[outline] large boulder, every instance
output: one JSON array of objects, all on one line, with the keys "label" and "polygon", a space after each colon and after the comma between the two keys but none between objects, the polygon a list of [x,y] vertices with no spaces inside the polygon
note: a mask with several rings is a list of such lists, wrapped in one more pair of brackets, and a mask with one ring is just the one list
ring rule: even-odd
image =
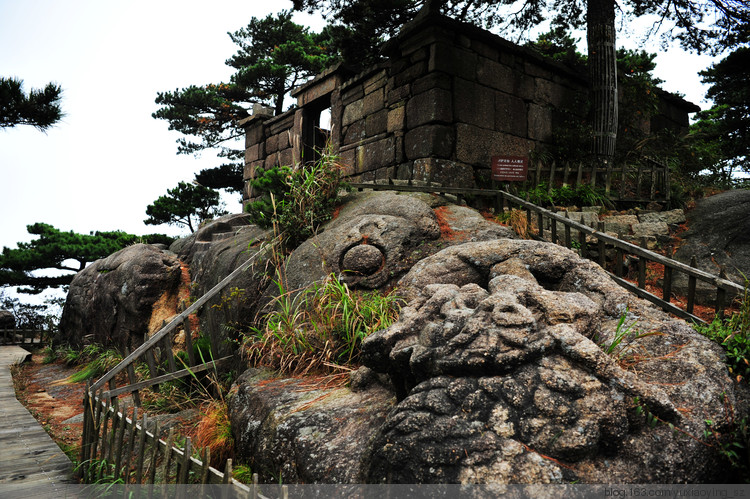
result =
[{"label": "large boulder", "polygon": [[299,378],[275,379],[267,372],[251,368],[237,380],[231,391],[229,405],[231,425],[239,456],[248,461],[254,471],[259,472],[263,480],[280,478],[285,483],[362,483],[366,475],[365,460],[369,443],[382,424],[394,401],[393,394],[378,385],[357,393],[345,387],[327,388],[327,378]]},{"label": "large boulder", "polygon": [[377,483],[673,483],[721,480],[722,467],[716,444],[702,441],[707,419],[713,422],[712,430],[720,433],[728,430],[739,413],[721,348],[692,330],[685,322],[670,317],[616,285],[598,266],[557,245],[528,241],[500,240],[453,246],[417,263],[399,284],[410,301],[396,324],[365,339],[362,356],[367,367],[391,376],[399,402],[389,414],[372,445],[366,480]]},{"label": "large boulder", "polygon": [[[683,241],[673,258],[689,265],[692,257],[696,257],[698,268],[716,275],[724,268],[729,279],[741,285],[745,283],[745,276],[750,276],[750,201],[750,189],[728,191],[699,200],[694,209],[687,213],[688,230],[680,236]],[[713,304],[716,298],[716,288],[698,280],[696,288],[696,303]],[[673,291],[686,296],[688,288],[688,278],[679,272],[674,275]]]},{"label": "large boulder", "polygon": [[471,240],[486,240],[517,237],[511,229],[487,221],[473,209],[447,204],[445,199],[436,196],[400,194],[392,192],[372,192],[350,195],[336,218],[325,226],[321,232],[298,247],[289,257],[285,266],[288,290],[300,290],[332,273],[336,274],[350,285],[367,289],[383,288],[393,284],[410,269],[415,262],[448,246]]},{"label": "large boulder", "polygon": [[250,224],[248,214],[236,214],[223,217],[207,223],[189,237],[178,240],[170,247],[189,268],[192,283],[191,296],[201,297],[240,266],[253,259],[253,265],[237,276],[215,297],[202,307],[198,314],[201,324],[201,330],[213,335],[212,342],[220,351],[214,355],[224,356],[233,350],[227,340],[236,340],[238,336],[238,326],[250,322],[254,319],[259,296],[265,287],[267,276],[273,273],[272,260],[269,252],[264,249],[263,243],[268,240],[270,232]]},{"label": "large boulder", "polygon": [[126,347],[133,349],[142,343],[145,334],[156,331],[161,325],[161,321],[175,314],[178,306],[179,291],[183,276],[180,262],[174,254],[153,245],[135,244],[94,262],[76,275],[71,283],[59,326],[60,340],[73,344],[88,342],[114,346],[122,350]]}]

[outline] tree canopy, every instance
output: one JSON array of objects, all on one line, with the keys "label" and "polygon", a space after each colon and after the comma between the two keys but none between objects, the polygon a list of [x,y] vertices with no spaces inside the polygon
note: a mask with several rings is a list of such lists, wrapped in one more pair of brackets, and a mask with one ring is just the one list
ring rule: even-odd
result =
[{"label": "tree canopy", "polygon": [[203,170],[195,177],[198,182],[208,187],[239,192],[242,188],[243,151],[235,141],[243,136],[244,131],[239,125],[240,120],[249,116],[252,104],[271,106],[277,115],[283,111],[284,99],[291,89],[322,70],[330,61],[330,53],[326,45],[326,35],[313,33],[307,28],[292,22],[292,12],[283,11],[276,15],[270,15],[262,19],[253,17],[247,26],[228,35],[240,49],[225,63],[236,71],[229,82],[190,86],[170,92],[157,93],[156,103],[162,107],[151,116],[169,121],[169,129],[182,133],[185,137],[178,139],[178,154],[196,154],[208,149],[217,149],[220,157],[226,158],[229,162],[214,168]]},{"label": "tree canopy", "polygon": [[[31,293],[39,293],[48,288],[55,288],[69,284],[76,273],[84,269],[88,263],[107,256],[127,246],[137,242],[158,243],[170,243],[173,239],[161,234],[138,236],[119,231],[95,232],[88,234],[81,234],[70,231],[62,231],[48,224],[36,223],[27,226],[28,233],[38,236],[30,242],[19,242],[16,249],[4,247],[0,256],[0,286],[25,286],[21,291]],[[65,273],[55,275],[37,275],[36,272],[51,269]]]},{"label": "tree canopy", "polygon": [[219,192],[201,185],[191,184],[184,182],[179,182],[175,188],[167,190],[167,194],[160,197],[147,207],[146,213],[149,217],[143,221],[147,224],[154,225],[168,224],[187,227],[192,233],[202,221],[226,214],[221,208]]},{"label": "tree canopy", "polygon": [[704,82],[711,85],[706,96],[714,101],[714,107],[697,115],[699,119],[696,129],[704,133],[705,137],[715,142],[720,157],[719,162],[722,171],[731,178],[733,171],[740,170],[750,173],[750,89],[747,84],[750,79],[750,47],[740,47],[701,73]]},{"label": "tree canopy", "polygon": [[29,125],[44,131],[59,121],[63,116],[60,106],[62,95],[62,88],[58,85],[51,83],[47,84],[43,89],[31,89],[27,95],[24,91],[22,79],[0,77],[0,128],[13,127],[19,125]]}]

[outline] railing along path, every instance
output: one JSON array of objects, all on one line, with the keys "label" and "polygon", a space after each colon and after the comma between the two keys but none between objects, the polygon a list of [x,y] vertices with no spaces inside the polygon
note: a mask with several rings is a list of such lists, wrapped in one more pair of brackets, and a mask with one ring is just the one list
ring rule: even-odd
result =
[{"label": "railing along path", "polygon": [[[351,183],[351,187],[357,189],[388,190],[392,191],[454,194],[460,202],[465,196],[487,197],[494,199],[496,213],[500,213],[507,207],[517,206],[526,211],[528,224],[531,228],[534,213],[537,219],[537,233],[533,236],[545,240],[545,225],[549,225],[549,239],[556,244],[561,244],[568,248],[573,247],[572,232],[577,231],[581,257],[588,257],[590,252],[585,236],[595,239],[598,256],[597,262],[615,282],[637,295],[659,306],[666,311],[684,319],[700,323],[706,322],[694,314],[696,287],[698,280],[707,283],[716,290],[715,312],[719,317],[723,316],[725,308],[729,305],[727,297],[744,293],[744,287],[726,279],[723,270],[719,276],[704,271],[604,233],[603,221],[595,229],[543,208],[503,190],[496,190],[435,186],[423,186],[396,184]],[[661,297],[654,295],[646,290],[646,264],[647,260],[664,266],[664,274]],[[688,277],[688,296],[685,310],[671,302],[672,288],[674,272],[682,272]],[[625,255],[633,255],[637,256],[638,274],[637,285],[625,280],[623,266]],[[605,270],[606,250],[608,246],[615,249],[615,273]],[[557,234],[558,222],[564,226],[564,232],[561,236]]]}]

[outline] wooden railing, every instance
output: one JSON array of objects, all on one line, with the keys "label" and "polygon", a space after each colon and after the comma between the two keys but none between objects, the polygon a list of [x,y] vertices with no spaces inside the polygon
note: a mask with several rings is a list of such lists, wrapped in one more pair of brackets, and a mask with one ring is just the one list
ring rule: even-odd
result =
[{"label": "wooden railing", "polygon": [[[596,260],[615,282],[637,295],[659,306],[666,311],[684,319],[702,323],[706,321],[693,314],[694,310],[697,280],[707,283],[716,290],[715,313],[721,317],[729,303],[729,296],[742,295],[744,287],[726,279],[724,275],[714,275],[606,234],[601,223],[596,229],[587,226],[533,204],[503,190],[494,190],[431,186],[355,183],[349,185],[357,189],[388,190],[406,192],[423,192],[455,195],[459,201],[466,196],[484,197],[493,198],[497,214],[514,206],[526,211],[528,226],[533,226],[532,222],[536,221],[537,231],[534,237],[563,245],[568,248],[573,247],[573,235],[576,235],[578,250],[583,257],[591,257],[586,236],[594,238],[597,256]],[[661,297],[654,295],[646,290],[646,261],[654,262],[664,267],[664,274]],[[675,272],[683,272],[688,278],[688,294],[685,310],[671,303],[672,288]],[[623,261],[626,255],[637,256],[638,276],[636,285],[624,279]],[[615,248],[614,272],[607,271],[605,267],[605,256],[608,248]],[[564,226],[563,234],[557,234],[558,222]],[[545,225],[550,228],[545,234]]]},{"label": "wooden railing", "polygon": [[[126,417],[118,409],[118,396],[132,393],[136,412],[140,405],[139,390],[162,383],[216,368],[217,364],[230,359],[231,355],[216,359],[197,359],[193,349],[190,316],[219,294],[240,274],[252,268],[265,252],[263,247],[258,252],[150,337],[132,352],[126,352],[125,358],[93,384],[87,387],[84,396],[84,426],[82,437],[80,461],[82,479],[95,481],[101,478],[89,470],[95,462],[101,468],[113,469],[116,477],[141,483],[154,483],[154,467],[157,459],[161,459],[168,472],[172,459],[176,462],[177,469],[173,483],[184,483],[189,472],[197,473],[204,483],[231,483],[248,489],[231,477],[231,459],[222,473],[208,466],[208,458],[201,461],[191,457],[190,439],[186,439],[185,449],[175,446],[172,437],[166,442],[158,438],[158,428],[151,432],[146,431],[146,413],[142,415],[144,422],[140,425]],[[188,360],[183,369],[178,369],[172,345],[172,336],[180,326],[184,330],[186,356]],[[133,474],[127,473],[132,455],[142,460],[146,443],[151,442],[152,467],[149,473],[143,472],[143,463],[136,461]],[[136,380],[134,362],[141,360],[148,365],[150,378],[140,381]],[[115,377],[125,371],[128,382],[125,386],[116,386]],[[217,341],[212,333],[211,338],[212,355],[219,351]],[[126,448],[122,444],[125,434],[129,435]]]},{"label": "wooden railing", "polygon": [[0,345],[42,345],[44,336],[51,333],[51,331],[36,329],[0,329]]},{"label": "wooden railing", "polygon": [[586,165],[582,162],[573,163],[567,162],[559,164],[554,160],[550,163],[539,161],[534,162],[528,169],[527,181],[523,186],[546,184],[550,192],[557,185],[579,187],[583,185],[603,188],[606,195],[618,200],[635,202],[666,201],[670,200],[670,176],[668,166],[648,157],[641,157],[633,164],[624,163],[616,166],[612,164],[600,165]]},{"label": "wooden railing", "polygon": [[[252,484],[241,483],[232,477],[232,459],[226,460],[223,472],[210,466],[210,449],[193,449],[190,437],[185,438],[183,446],[177,444],[174,428],[170,428],[167,440],[159,439],[159,422],[153,422],[151,431],[147,430],[150,423],[146,413],[142,413],[139,422],[138,407],[133,408],[133,417],[128,417],[119,409],[117,398],[101,399],[90,395],[91,391],[89,386],[84,395],[84,415],[82,445],[78,473],[85,483],[164,484],[197,484],[230,485],[235,487],[234,494],[242,497],[264,498],[258,485],[258,474],[253,474]],[[285,496],[283,488],[278,495]],[[266,484],[265,489],[274,488]]]}]

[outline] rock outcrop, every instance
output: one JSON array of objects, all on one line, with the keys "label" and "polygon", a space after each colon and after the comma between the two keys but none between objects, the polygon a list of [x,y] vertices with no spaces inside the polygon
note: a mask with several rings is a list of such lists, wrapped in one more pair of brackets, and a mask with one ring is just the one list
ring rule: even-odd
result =
[{"label": "rock outcrop", "polygon": [[[697,258],[698,268],[716,275],[724,268],[729,279],[741,285],[745,282],[745,276],[750,277],[750,194],[750,190],[742,190],[738,189],[724,192],[698,201],[695,208],[687,214],[689,230],[681,235],[683,242],[676,252],[673,258],[689,265],[693,256]],[[698,281],[696,289],[696,302],[703,304],[715,304],[716,288]],[[688,279],[683,273],[676,273],[674,277],[673,290],[678,294],[687,295]]]},{"label": "rock outcrop", "polygon": [[76,344],[90,342],[114,346],[123,351],[125,347],[132,349],[142,343],[145,333],[150,332],[162,324],[154,320],[154,307],[163,307],[170,311],[164,319],[176,311],[178,290],[182,281],[182,272],[180,262],[176,256],[153,245],[135,244],[94,262],[76,275],[71,283],[59,327],[60,341]]},{"label": "rock outcrop", "polygon": [[215,336],[213,343],[220,349],[219,357],[230,353],[231,347],[226,339],[235,340],[238,333],[233,332],[233,326],[250,323],[255,317],[259,298],[267,282],[266,277],[274,272],[268,252],[257,254],[263,250],[262,243],[269,239],[269,231],[250,224],[246,214],[236,214],[219,218],[204,225],[189,237],[177,241],[169,248],[188,266],[192,283],[191,296],[196,297],[202,296],[232,272],[250,259],[254,259],[254,265],[238,276],[216,297],[210,300],[199,312],[201,330]]},{"label": "rock outcrop", "polygon": [[486,240],[517,237],[511,229],[487,221],[475,211],[468,208],[447,204],[443,198],[426,195],[408,195],[389,192],[373,192],[350,195],[337,217],[323,228],[322,232],[304,243],[291,254],[286,263],[287,284],[290,290],[300,290],[334,272],[350,285],[367,289],[382,288],[393,284],[410,269],[415,262],[447,246],[470,240]]},{"label": "rock outcrop", "polygon": [[[400,402],[391,412],[374,442],[367,479],[376,483],[611,483],[615,482],[658,483],[700,482],[717,478],[720,467],[716,448],[702,441],[706,419],[714,421],[714,429],[728,427],[733,419],[734,394],[720,348],[696,333],[683,321],[672,319],[615,285],[598,266],[557,245],[527,241],[502,240],[453,246],[417,263],[401,282],[402,289],[412,300],[396,324],[369,337],[363,344],[364,363],[373,370],[391,375]],[[628,336],[618,339],[618,322],[626,314],[619,334],[634,324]]]},{"label": "rock outcrop", "polygon": [[264,477],[280,475],[284,483],[363,483],[365,478],[365,460],[369,443],[381,426],[394,401],[392,393],[381,387],[376,386],[356,394],[347,388],[326,388],[326,379],[306,378],[273,379],[270,373],[251,368],[239,378],[232,389],[229,406],[233,433],[239,455]]}]

